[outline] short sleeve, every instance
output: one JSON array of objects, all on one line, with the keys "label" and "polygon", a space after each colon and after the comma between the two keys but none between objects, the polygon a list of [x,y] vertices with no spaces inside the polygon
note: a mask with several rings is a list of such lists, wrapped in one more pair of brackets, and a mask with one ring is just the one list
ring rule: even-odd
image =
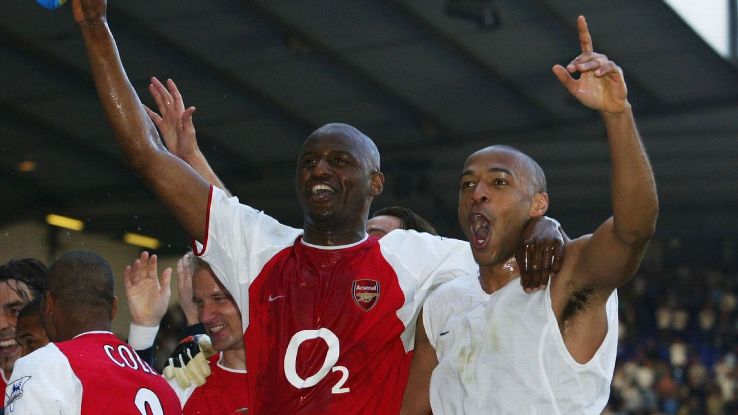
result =
[{"label": "short sleeve", "polygon": [[262,212],[240,203],[237,197],[229,197],[221,189],[211,186],[211,190],[207,215],[207,224],[205,237],[201,244],[195,240],[193,248],[196,254],[209,264],[220,281],[228,290],[241,311],[243,327],[245,330],[248,320],[248,288],[271,257],[277,252],[294,243],[298,236],[302,234],[302,230],[283,225],[271,217]]},{"label": "short sleeve", "polygon": [[53,343],[52,343],[16,361],[11,378],[6,388],[6,414],[12,415],[23,414],[51,415],[80,413],[81,409],[82,389],[81,383],[74,373],[66,358]]}]

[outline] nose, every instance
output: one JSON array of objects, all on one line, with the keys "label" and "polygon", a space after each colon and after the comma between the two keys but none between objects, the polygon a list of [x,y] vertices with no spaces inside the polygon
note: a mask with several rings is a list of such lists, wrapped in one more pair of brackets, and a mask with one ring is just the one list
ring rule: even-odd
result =
[{"label": "nose", "polygon": [[315,177],[324,177],[330,174],[330,167],[327,161],[322,157],[313,168],[311,171],[311,175]]},{"label": "nose", "polygon": [[489,199],[489,195],[487,186],[483,183],[479,181],[474,187],[471,197],[473,202],[477,204],[486,203]]},{"label": "nose", "polygon": [[14,328],[18,319],[13,316],[9,315],[10,314],[6,311],[2,312],[0,312],[0,331],[4,331],[5,330]]},{"label": "nose", "polygon": [[217,314],[216,309],[213,305],[209,304],[204,304],[199,308],[198,318],[200,322],[205,325],[209,323],[214,319]]}]

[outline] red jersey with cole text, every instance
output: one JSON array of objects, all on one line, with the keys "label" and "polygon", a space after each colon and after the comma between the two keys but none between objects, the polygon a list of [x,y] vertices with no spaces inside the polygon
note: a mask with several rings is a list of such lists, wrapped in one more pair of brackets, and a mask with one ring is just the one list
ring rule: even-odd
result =
[{"label": "red jersey with cole text", "polygon": [[284,225],[213,188],[211,192],[207,237],[199,252],[233,296],[241,311],[245,331],[246,365],[249,372],[250,414],[398,414],[407,380],[417,313],[430,289],[449,279],[475,271],[477,267],[467,243],[412,231],[394,231],[382,239],[368,238],[347,246],[329,247],[311,245],[302,240],[302,231]]},{"label": "red jersey with cole text", "polygon": [[181,413],[179,402],[174,392],[163,378],[137,355],[132,347],[121,341],[110,332],[88,332],[77,336],[73,340],[50,344],[18,360],[6,391],[7,414],[69,414],[96,415],[107,413],[154,415],[173,415]]}]

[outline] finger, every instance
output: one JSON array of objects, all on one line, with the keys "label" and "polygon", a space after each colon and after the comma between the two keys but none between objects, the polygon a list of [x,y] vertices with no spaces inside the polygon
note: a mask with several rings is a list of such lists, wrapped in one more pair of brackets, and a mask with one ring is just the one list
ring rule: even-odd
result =
[{"label": "finger", "polygon": [[155,281],[158,283],[157,272],[158,263],[158,259],[156,255],[151,255],[151,256],[147,264],[146,273],[146,277]]},{"label": "finger", "polygon": [[526,243],[520,251],[520,255],[516,255],[516,259],[518,263],[518,268],[520,272],[521,276],[521,283],[524,289],[530,288],[530,271],[529,267],[530,263],[530,253],[532,248],[532,244]]},{"label": "finger", "polygon": [[560,65],[555,65],[552,69],[555,75],[560,82],[566,89],[570,91],[576,88],[576,81],[564,67]]},{"label": "finger", "polygon": [[152,78],[151,82],[149,85],[149,90],[162,116],[166,114],[166,108],[164,104],[164,100],[155,84],[155,81],[158,82],[157,78]]},{"label": "finger", "polygon": [[602,56],[596,56],[589,59],[583,59],[578,62],[576,66],[577,70],[582,73],[594,71],[602,67],[608,63],[607,59]]},{"label": "finger", "polygon": [[176,85],[172,79],[167,79],[167,87],[170,94],[173,100],[174,106],[180,111],[184,109],[183,101],[180,93]]},{"label": "finger", "polygon": [[551,274],[551,267],[553,255],[554,248],[553,246],[549,246],[544,249],[542,257],[543,275],[543,279],[547,284],[547,280]]},{"label": "finger", "polygon": [[184,131],[194,131],[193,115],[196,110],[195,106],[191,106],[184,111],[182,115],[182,127]]},{"label": "finger", "polygon": [[593,46],[591,36],[589,32],[585,17],[580,15],[577,22],[581,52],[584,53],[588,53],[593,51]]},{"label": "finger", "polygon": [[129,288],[133,285],[132,280],[132,273],[131,266],[127,265],[124,270],[124,287]]},{"label": "finger", "polygon": [[615,73],[619,73],[619,67],[616,65],[611,61],[607,61],[599,68],[594,72],[596,77],[602,77]]},{"label": "finger", "polygon": [[159,127],[163,120],[159,115],[159,114],[152,110],[147,106],[143,105],[146,112],[149,117],[154,123],[157,127]]},{"label": "finger", "polygon": [[152,82],[158,93],[161,97],[165,106],[168,107],[172,105],[173,98],[169,92],[163,84],[156,78],[156,77],[152,78]]},{"label": "finger", "polygon": [[161,284],[160,291],[162,295],[169,296],[171,295],[171,288],[170,284],[173,271],[171,267],[167,267],[163,272],[161,276]]},{"label": "finger", "polygon": [[131,269],[130,275],[131,277],[131,284],[135,285],[139,282],[140,278],[140,269],[141,271],[142,264],[140,259],[136,259],[130,267]]},{"label": "finger", "polygon": [[565,249],[565,245],[557,242],[553,255],[551,269],[552,274],[558,273],[561,269],[563,262]]},{"label": "finger", "polygon": [[542,283],[544,273],[543,260],[543,253],[544,249],[540,245],[539,241],[537,241],[536,246],[534,250],[531,258],[532,264],[532,284],[534,288],[539,287]]}]

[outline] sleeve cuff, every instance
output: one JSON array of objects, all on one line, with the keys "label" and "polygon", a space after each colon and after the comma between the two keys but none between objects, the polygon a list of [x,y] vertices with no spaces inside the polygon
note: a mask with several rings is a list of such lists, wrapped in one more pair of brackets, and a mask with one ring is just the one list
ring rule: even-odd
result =
[{"label": "sleeve cuff", "polygon": [[138,350],[148,349],[154,345],[155,339],[159,329],[158,325],[153,327],[136,325],[138,324],[131,323],[130,325],[128,341],[129,345]]}]

